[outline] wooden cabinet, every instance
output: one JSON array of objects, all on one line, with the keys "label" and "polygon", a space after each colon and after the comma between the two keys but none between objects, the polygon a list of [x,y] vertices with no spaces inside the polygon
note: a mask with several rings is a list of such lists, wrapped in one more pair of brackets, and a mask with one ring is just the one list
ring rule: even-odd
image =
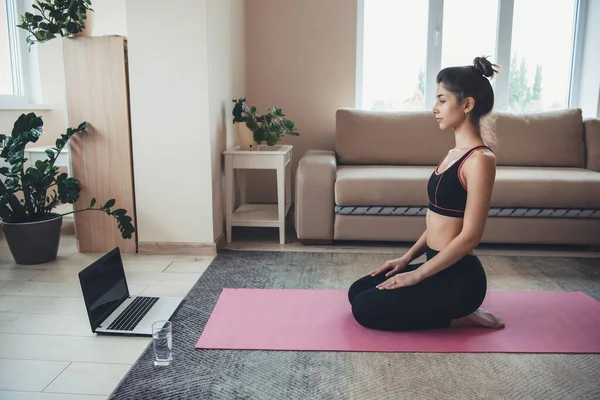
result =
[{"label": "wooden cabinet", "polygon": [[[88,121],[88,130],[72,136],[70,147],[71,175],[80,181],[82,189],[75,210],[86,208],[94,196],[98,206],[113,198],[117,200],[113,209],[120,208],[126,209],[136,228],[131,131],[130,126],[127,54],[127,38],[120,36],[100,36],[96,37],[80,37],[63,39],[63,58],[65,70],[67,117],[69,127],[76,127],[83,121]],[[74,214],[75,228],[79,251],[104,253],[119,245],[122,252],[137,252],[137,234],[130,239],[123,239],[115,218],[100,211],[85,211]]]}]

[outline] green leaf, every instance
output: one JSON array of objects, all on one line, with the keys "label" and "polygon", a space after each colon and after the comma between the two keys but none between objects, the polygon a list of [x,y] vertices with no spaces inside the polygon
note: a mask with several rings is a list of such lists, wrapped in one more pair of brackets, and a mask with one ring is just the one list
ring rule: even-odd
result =
[{"label": "green leaf", "polygon": [[284,125],[287,129],[292,130],[294,129],[295,125],[295,123],[293,121],[286,119],[283,122]]},{"label": "green leaf", "polygon": [[16,164],[12,165],[11,169],[11,173],[16,173],[21,172],[21,171],[23,167],[23,163],[21,162],[17,162]]},{"label": "green leaf", "polygon": [[51,34],[55,34],[59,32],[60,31],[60,27],[56,24],[52,23],[53,24],[48,24],[48,28],[47,29]]},{"label": "green leaf", "polygon": [[33,169],[33,168],[28,170],[28,175],[34,178],[35,181],[39,180],[42,176],[39,170],[37,169]]},{"label": "green leaf", "polygon": [[83,122],[78,126],[77,130],[81,131],[87,128],[88,124],[85,120],[84,122]]},{"label": "green leaf", "polygon": [[62,174],[58,175],[56,179],[57,183],[63,182],[68,177],[67,173],[60,173]]},{"label": "green leaf", "polygon": [[246,120],[246,125],[251,131],[256,132],[259,128],[257,123],[254,119],[250,118],[248,118],[247,122]]},{"label": "green leaf", "polygon": [[119,217],[123,216],[128,212],[124,209],[117,209],[112,212],[113,216],[115,216]]},{"label": "green leaf", "polygon": [[115,199],[111,199],[107,201],[102,208],[106,209],[114,206],[115,204]]},{"label": "green leaf", "polygon": [[68,203],[72,204],[76,202],[79,198],[79,194],[81,189],[78,180],[71,178],[67,178],[57,183],[58,188],[58,192],[60,199],[62,203]]},{"label": "green leaf", "polygon": [[54,159],[55,155],[54,151],[50,149],[46,149],[45,152],[50,158],[50,159]]},{"label": "green leaf", "polygon": [[273,146],[277,144],[278,140],[277,136],[273,135],[272,135],[267,138],[267,143],[269,146]]},{"label": "green leaf", "polygon": [[264,128],[261,128],[254,132],[254,140],[259,143],[260,143],[264,140],[265,140],[268,134]]},{"label": "green leaf", "polygon": [[38,138],[41,134],[41,127],[43,126],[42,117],[37,116],[35,113],[32,112],[27,114],[21,114],[21,115],[14,124],[13,129],[11,135],[14,138],[18,137],[27,132],[33,131],[34,135],[37,134]]},{"label": "green leaf", "polygon": [[90,209],[91,208],[96,204],[96,198],[94,198],[96,197],[92,198],[90,205]]},{"label": "green leaf", "polygon": [[79,26],[74,22],[68,22],[66,25],[67,32],[70,33],[77,33],[79,30]]}]

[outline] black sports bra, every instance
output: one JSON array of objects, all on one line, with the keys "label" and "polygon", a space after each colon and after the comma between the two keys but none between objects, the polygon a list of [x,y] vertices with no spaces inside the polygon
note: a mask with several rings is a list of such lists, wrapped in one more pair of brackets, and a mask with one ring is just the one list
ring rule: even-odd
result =
[{"label": "black sports bra", "polygon": [[477,146],[468,151],[442,173],[438,175],[438,168],[444,160],[441,161],[435,169],[429,179],[427,187],[429,202],[429,210],[442,215],[459,218],[463,218],[467,199],[467,191],[460,178],[460,169],[468,157],[472,154],[474,150],[481,148],[490,148],[487,146]]}]

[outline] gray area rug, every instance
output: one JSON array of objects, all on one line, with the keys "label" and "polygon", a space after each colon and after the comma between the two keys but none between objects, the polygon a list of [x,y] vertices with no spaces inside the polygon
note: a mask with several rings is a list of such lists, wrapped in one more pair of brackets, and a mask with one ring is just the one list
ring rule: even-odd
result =
[{"label": "gray area rug", "polygon": [[[323,352],[213,350],[194,348],[223,288],[347,289],[352,282],[389,258],[389,254],[298,252],[234,251],[225,250],[217,256],[186,297],[185,302],[173,317],[173,361],[169,367],[154,367],[152,347],[148,347],[111,395],[111,399],[394,399],[600,399],[600,354],[566,354],[402,353]],[[553,291],[583,291],[600,302],[600,259],[584,258],[480,256],[488,277],[488,290]]]}]

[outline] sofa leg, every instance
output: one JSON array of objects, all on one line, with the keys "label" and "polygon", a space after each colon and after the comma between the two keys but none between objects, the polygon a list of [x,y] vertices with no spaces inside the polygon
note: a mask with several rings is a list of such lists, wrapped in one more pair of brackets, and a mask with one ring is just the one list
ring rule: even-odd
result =
[{"label": "sofa leg", "polygon": [[333,244],[333,240],[323,239],[298,239],[301,244],[306,245],[329,245]]}]

